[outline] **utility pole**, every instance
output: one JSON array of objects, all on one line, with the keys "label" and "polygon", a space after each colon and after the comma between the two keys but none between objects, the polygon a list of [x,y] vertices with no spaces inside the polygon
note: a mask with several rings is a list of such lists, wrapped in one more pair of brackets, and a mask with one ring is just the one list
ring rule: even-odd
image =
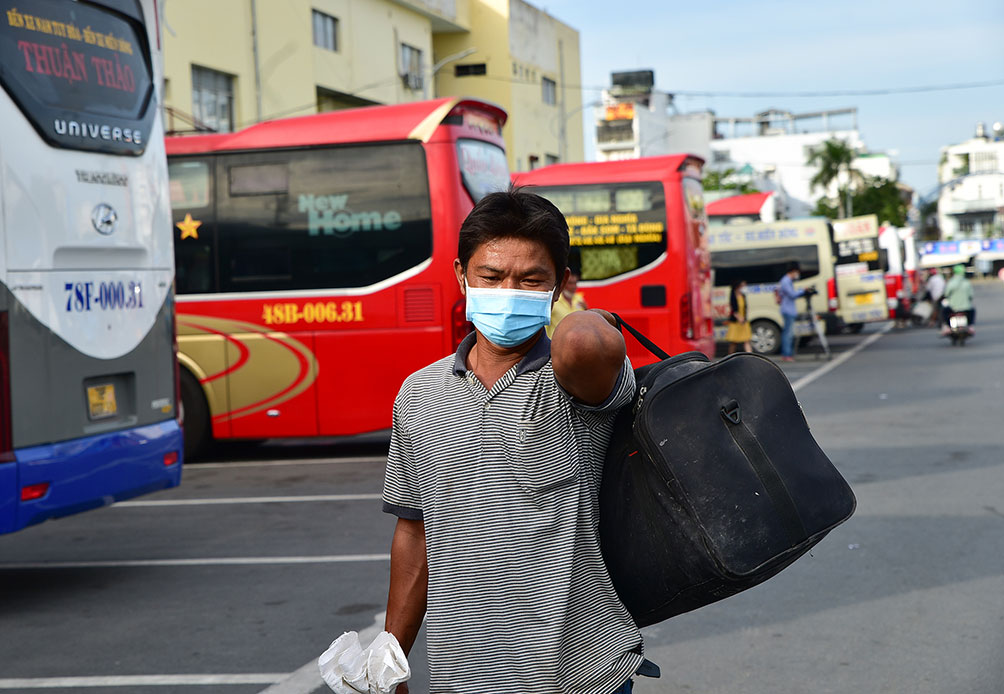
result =
[{"label": "utility pole", "polygon": [[560,85],[559,108],[559,115],[560,123],[558,148],[559,152],[559,162],[565,163],[567,154],[567,129],[566,106],[566,89],[564,63],[563,42],[560,38],[558,42],[559,60],[559,75]]},{"label": "utility pole", "polygon": [[261,122],[262,118],[262,100],[261,79],[259,58],[258,43],[257,16],[257,0],[251,0],[252,46],[253,62],[255,81],[256,111],[256,122]]}]

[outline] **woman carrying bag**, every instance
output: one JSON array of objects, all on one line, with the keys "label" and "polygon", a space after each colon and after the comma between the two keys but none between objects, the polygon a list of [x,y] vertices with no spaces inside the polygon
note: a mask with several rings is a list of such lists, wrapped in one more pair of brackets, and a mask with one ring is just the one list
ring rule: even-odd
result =
[{"label": "woman carrying bag", "polygon": [[752,335],[750,326],[747,320],[747,308],[745,296],[746,281],[740,279],[732,281],[730,296],[730,312],[726,340],[729,344],[728,353],[734,353],[741,344],[744,351],[751,352],[750,340]]}]

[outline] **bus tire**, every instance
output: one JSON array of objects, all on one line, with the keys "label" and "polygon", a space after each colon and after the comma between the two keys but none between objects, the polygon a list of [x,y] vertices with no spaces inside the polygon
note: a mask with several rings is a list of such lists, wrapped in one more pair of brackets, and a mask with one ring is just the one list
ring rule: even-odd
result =
[{"label": "bus tire", "polygon": [[862,332],[865,323],[852,323],[847,325],[847,331],[852,334],[858,334]]},{"label": "bus tire", "polygon": [[181,406],[184,440],[184,453],[186,461],[196,459],[205,452],[210,442],[211,436],[208,405],[200,383],[188,370],[182,367],[179,374],[181,397]]},{"label": "bus tire", "polygon": [[754,352],[760,354],[775,354],[780,351],[781,335],[781,330],[776,324],[768,320],[756,320],[751,325],[752,336],[750,341]]}]

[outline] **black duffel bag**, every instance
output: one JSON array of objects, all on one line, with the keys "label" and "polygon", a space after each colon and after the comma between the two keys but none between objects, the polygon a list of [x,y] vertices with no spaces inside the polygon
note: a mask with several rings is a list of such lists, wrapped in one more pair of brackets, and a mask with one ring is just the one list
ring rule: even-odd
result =
[{"label": "black duffel bag", "polygon": [[857,503],[849,486],[812,437],[804,414],[784,373],[771,360],[749,353],[733,354],[713,363],[699,351],[670,357],[619,318],[619,322],[663,361],[636,369],[636,395],[632,405],[619,412],[605,462],[600,497],[600,533],[603,555],[616,591],[639,626],[650,625],[738,593],[770,578],[809,550],[831,530],[851,516]]}]

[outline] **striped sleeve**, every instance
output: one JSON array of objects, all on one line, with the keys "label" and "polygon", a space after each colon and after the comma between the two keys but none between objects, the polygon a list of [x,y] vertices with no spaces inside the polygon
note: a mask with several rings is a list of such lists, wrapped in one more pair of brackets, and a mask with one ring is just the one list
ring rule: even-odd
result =
[{"label": "striped sleeve", "polygon": [[601,413],[612,413],[631,402],[635,393],[635,381],[634,372],[629,359],[625,357],[623,365],[613,389],[604,402],[592,406],[579,402],[558,384],[557,387],[574,408],[583,412]]},{"label": "striped sleeve", "polygon": [[411,442],[403,413],[406,409],[403,403],[404,393],[403,389],[394,402],[391,437],[385,474],[383,497],[383,511],[408,520],[424,520],[417,470]]}]

